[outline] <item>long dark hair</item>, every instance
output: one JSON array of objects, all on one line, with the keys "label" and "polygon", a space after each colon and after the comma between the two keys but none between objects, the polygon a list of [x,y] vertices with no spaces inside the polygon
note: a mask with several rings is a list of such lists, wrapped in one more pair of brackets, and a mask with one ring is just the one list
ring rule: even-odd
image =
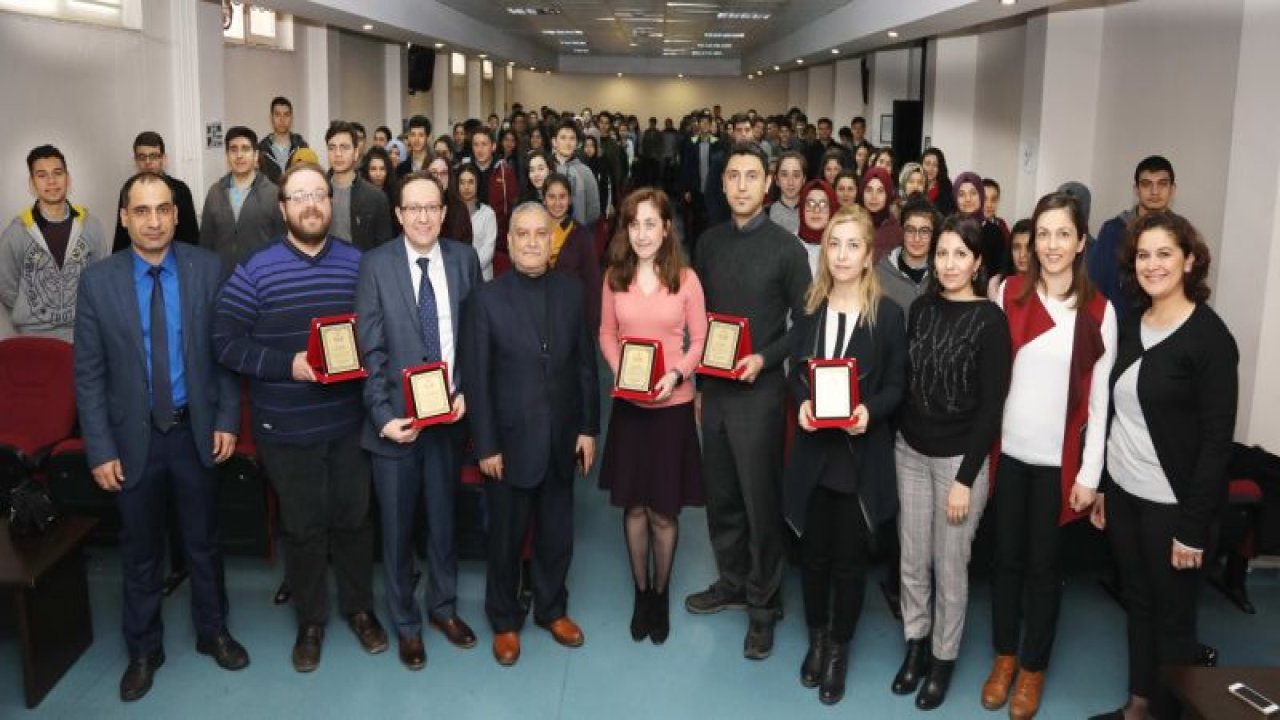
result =
[{"label": "long dark hair", "polygon": [[[1044,214],[1053,210],[1064,209],[1068,211],[1075,229],[1077,242],[1081,241],[1085,238],[1086,227],[1082,209],[1076,198],[1064,192],[1054,192],[1045,195],[1038,201],[1031,219],[1031,250],[1029,257],[1028,275],[1034,282],[1025,282],[1016,302],[1023,305],[1041,283],[1040,275],[1042,270],[1035,248],[1039,220]],[[1085,261],[1085,252],[1081,251],[1074,256],[1072,264],[1072,282],[1070,288],[1062,299],[1071,299],[1074,307],[1078,308],[1090,302],[1097,291],[1088,276]]]},{"label": "long dark hair", "polygon": [[942,236],[947,233],[953,233],[959,236],[966,247],[981,263],[979,270],[970,281],[973,289],[978,296],[985,296],[985,291],[988,273],[983,252],[982,234],[980,225],[972,219],[953,216],[946,219],[938,230],[934,233],[929,252],[929,278],[927,291],[933,295],[941,295],[942,288],[936,266],[937,250]]},{"label": "long dark hair", "polygon": [[[924,157],[932,155],[937,159],[938,169],[936,180],[937,184],[937,190],[935,203],[938,210],[945,216],[950,214],[955,210],[954,192],[945,156],[939,147],[929,147],[922,155],[922,167]],[[928,194],[928,180],[926,171],[926,197]]]},{"label": "long dark hair", "polygon": [[374,184],[369,175],[369,166],[375,160],[381,160],[386,170],[384,182],[380,189],[386,194],[390,207],[394,208],[397,204],[395,190],[397,182],[396,166],[391,160],[388,152],[384,147],[372,146],[367,150],[359,171],[360,175],[367,181]]},{"label": "long dark hair", "polygon": [[634,280],[638,259],[630,244],[628,228],[637,217],[639,205],[650,201],[658,212],[664,227],[662,243],[654,259],[656,274],[669,293],[674,294],[679,291],[681,274],[686,265],[673,224],[673,210],[669,199],[663,190],[651,187],[641,187],[632,192],[623,200],[616,229],[607,250],[606,278],[610,289],[616,292],[626,292]]}]

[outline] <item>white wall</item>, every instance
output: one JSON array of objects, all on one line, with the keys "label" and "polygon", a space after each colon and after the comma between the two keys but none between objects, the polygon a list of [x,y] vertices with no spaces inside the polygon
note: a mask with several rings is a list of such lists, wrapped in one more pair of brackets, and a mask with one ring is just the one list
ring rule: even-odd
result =
[{"label": "white wall", "polygon": [[806,112],[811,122],[815,122],[822,117],[832,118],[834,122],[839,122],[833,117],[834,105],[834,64],[811,67],[808,71]]},{"label": "white wall", "polygon": [[861,59],[849,59],[835,62],[834,79],[833,119],[837,127],[847,126],[855,116],[865,116],[867,110],[862,98]]},{"label": "white wall", "polygon": [[893,100],[910,99],[910,50],[900,49],[874,53],[871,57],[871,101],[867,117],[867,137],[874,145],[880,145],[880,125],[881,115],[893,115]]},{"label": "white wall", "polygon": [[974,35],[963,35],[956,37],[939,38],[932,46],[936,59],[934,67],[934,83],[930,105],[932,109],[929,133],[932,145],[941,148],[945,155],[949,171],[953,176],[959,172],[973,169],[975,135],[980,130],[976,121],[978,37]]},{"label": "white wall", "polygon": [[[287,96],[295,106],[295,122],[304,112],[300,90],[302,73],[298,56],[295,52],[240,46],[227,46],[224,51],[224,77],[225,97],[224,128],[239,125],[250,127],[261,137],[271,132],[270,103],[275,96]],[[308,138],[309,143],[318,143],[322,138]]]},{"label": "white wall", "polygon": [[614,76],[531,73],[526,70],[516,70],[512,100],[528,108],[538,108],[545,105],[558,109],[580,110],[584,106],[609,109],[635,115],[643,119],[653,116],[663,119],[670,116],[675,122],[695,108],[709,107],[718,102],[727,116],[753,107],[761,113],[783,112],[787,109],[782,104],[787,95],[788,74],[770,74],[755,80],[740,78],[684,78],[644,76]]},{"label": "white wall", "polygon": [[332,110],[334,117],[363,124],[369,136],[378,125],[389,124],[384,116],[385,104],[385,89],[383,80],[384,52],[384,43],[362,36],[346,33],[339,33],[340,59],[339,81],[341,86],[340,104]]}]

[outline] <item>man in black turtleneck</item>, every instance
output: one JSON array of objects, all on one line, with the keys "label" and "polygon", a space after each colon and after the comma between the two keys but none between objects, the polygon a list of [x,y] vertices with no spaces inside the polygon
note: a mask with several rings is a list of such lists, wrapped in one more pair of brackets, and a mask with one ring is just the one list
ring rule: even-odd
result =
[{"label": "man in black turtleneck", "polygon": [[514,665],[520,654],[519,630],[525,614],[518,600],[520,552],[530,521],[536,517],[532,571],[535,621],[563,645],[575,648],[583,643],[583,631],[568,617],[566,582],[573,544],[573,480],[575,463],[587,474],[594,459],[599,407],[595,351],[584,317],[583,286],[570,276],[549,272],[552,220],[542,205],[532,202],[519,205],[511,216],[508,245],[514,270],[474,289],[465,316],[461,363],[475,449],[486,483],[490,520],[485,610],[494,631],[493,652],[500,665]]}]

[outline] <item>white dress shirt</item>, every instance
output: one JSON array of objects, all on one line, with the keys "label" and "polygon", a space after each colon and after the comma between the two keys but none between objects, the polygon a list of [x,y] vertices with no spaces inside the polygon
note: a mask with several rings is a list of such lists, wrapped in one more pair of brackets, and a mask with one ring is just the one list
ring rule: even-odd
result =
[{"label": "white dress shirt", "polygon": [[449,290],[442,251],[437,241],[428,254],[422,255],[405,238],[405,245],[413,289],[416,301],[422,273],[417,259],[424,257],[429,260],[429,276],[436,301],[441,355],[441,360],[449,365],[450,384],[454,386],[455,346]]}]

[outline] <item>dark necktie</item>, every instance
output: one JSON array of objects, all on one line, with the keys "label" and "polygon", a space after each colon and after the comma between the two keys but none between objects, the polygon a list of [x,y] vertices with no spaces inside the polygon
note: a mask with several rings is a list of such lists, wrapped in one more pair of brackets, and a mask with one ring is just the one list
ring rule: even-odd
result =
[{"label": "dark necktie", "polygon": [[838,358],[842,357],[845,342],[846,324],[846,313],[837,313],[838,318],[837,335],[835,346],[832,352],[832,358]]},{"label": "dark necktie", "polygon": [[150,348],[152,395],[151,401],[152,421],[156,428],[162,432],[167,432],[173,425],[174,412],[170,372],[165,302],[161,280],[162,266],[152,266],[148,271],[153,280],[150,304]]},{"label": "dark necktie", "polygon": [[430,362],[436,362],[441,360],[441,353],[439,320],[436,300],[433,287],[428,273],[429,263],[429,258],[420,258],[416,261],[421,270],[421,277],[418,288],[418,313],[423,332],[426,350],[425,361]]}]

